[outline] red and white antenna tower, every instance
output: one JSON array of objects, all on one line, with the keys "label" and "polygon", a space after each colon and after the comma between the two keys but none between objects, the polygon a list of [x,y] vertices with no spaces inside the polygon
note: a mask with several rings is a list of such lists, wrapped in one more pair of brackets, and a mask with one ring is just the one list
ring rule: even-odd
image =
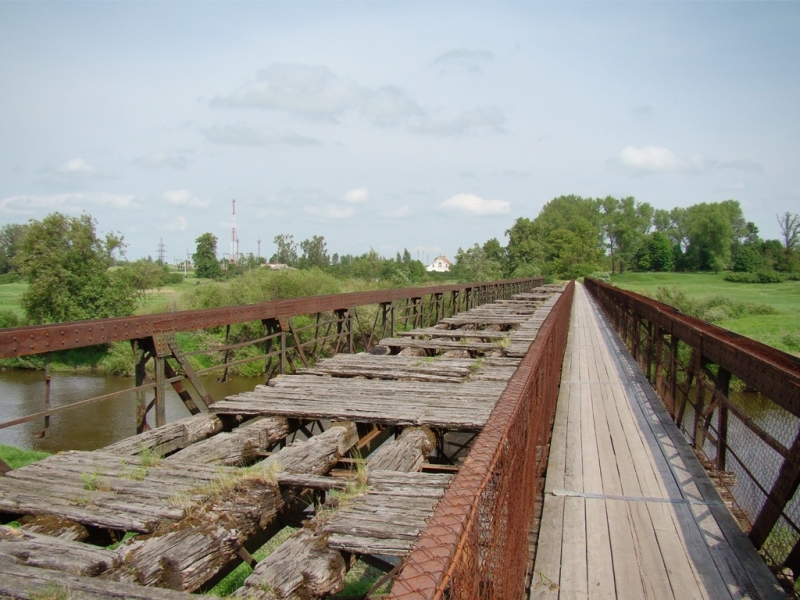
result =
[{"label": "red and white antenna tower", "polygon": [[238,263],[237,257],[238,251],[238,238],[236,224],[236,217],[235,198],[232,201],[232,221],[231,244],[231,260],[234,264]]}]

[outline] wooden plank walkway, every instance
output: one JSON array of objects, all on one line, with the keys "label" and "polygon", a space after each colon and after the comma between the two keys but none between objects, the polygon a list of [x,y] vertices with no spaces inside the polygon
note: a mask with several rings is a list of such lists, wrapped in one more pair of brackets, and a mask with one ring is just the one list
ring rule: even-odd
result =
[{"label": "wooden plank walkway", "polygon": [[577,284],[548,467],[540,532],[530,594],[532,600],[564,598],[696,599],[785,598],[777,582],[731,516],[698,461],[638,368],[582,287]]}]

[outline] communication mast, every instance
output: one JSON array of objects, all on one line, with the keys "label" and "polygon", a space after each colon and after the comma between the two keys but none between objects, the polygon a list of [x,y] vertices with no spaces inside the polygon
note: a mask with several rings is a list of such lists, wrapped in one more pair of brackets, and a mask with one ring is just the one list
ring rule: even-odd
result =
[{"label": "communication mast", "polygon": [[234,264],[238,263],[237,257],[238,251],[238,238],[236,224],[236,217],[235,198],[232,201],[232,221],[231,244],[231,260]]}]

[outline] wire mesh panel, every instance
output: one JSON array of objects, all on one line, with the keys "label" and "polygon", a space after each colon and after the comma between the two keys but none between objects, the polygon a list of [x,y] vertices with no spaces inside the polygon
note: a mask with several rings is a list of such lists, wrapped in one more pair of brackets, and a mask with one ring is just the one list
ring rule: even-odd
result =
[{"label": "wire mesh panel", "polygon": [[497,599],[520,598],[524,592],[526,567],[528,562],[528,529],[536,495],[541,487],[560,380],[560,370],[565,348],[574,286],[570,283],[543,324],[538,335],[498,402],[485,427],[474,443],[472,450],[440,501],[433,516],[395,582],[389,597],[396,599]]}]

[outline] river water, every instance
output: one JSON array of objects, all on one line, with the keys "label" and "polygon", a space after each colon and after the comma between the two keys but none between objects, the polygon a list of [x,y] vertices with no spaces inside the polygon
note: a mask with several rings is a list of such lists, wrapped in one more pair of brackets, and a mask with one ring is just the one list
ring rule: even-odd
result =
[{"label": "river water", "polygon": [[[125,394],[112,399],[87,405],[52,415],[48,438],[39,437],[44,427],[44,418],[0,430],[0,444],[13,445],[21,448],[55,452],[66,450],[94,450],[135,434],[136,394]],[[44,372],[25,370],[0,370],[0,423],[44,410],[45,388]],[[54,373],[51,378],[51,407],[56,407],[134,387],[133,378],[86,374]],[[225,383],[218,383],[216,374],[202,378],[207,392],[216,400],[244,391],[251,391],[257,385],[263,383],[263,378],[231,378]],[[170,385],[167,385],[167,422],[191,415]],[[154,427],[154,416],[151,410],[149,421]],[[146,391],[148,398],[152,398],[154,391]],[[194,393],[193,387],[186,382],[186,386]]]}]

